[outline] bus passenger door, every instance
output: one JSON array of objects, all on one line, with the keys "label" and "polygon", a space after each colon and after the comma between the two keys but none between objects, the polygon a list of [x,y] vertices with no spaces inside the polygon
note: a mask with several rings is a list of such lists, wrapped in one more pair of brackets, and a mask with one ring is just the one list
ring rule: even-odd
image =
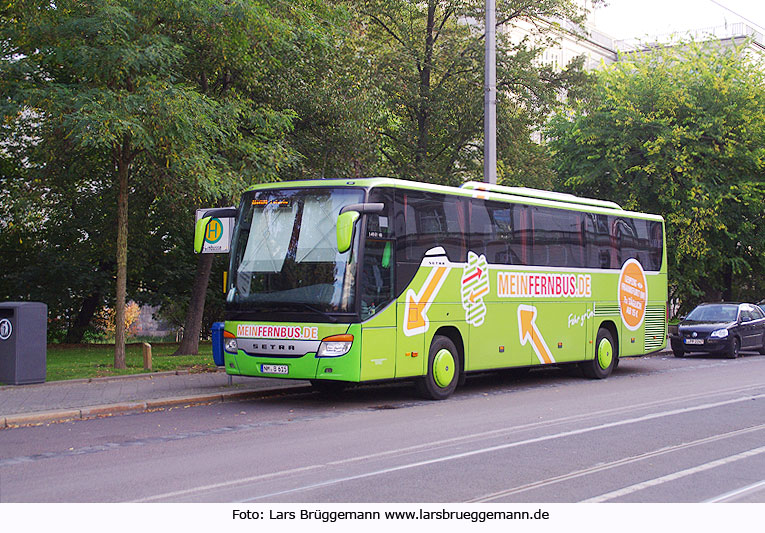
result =
[{"label": "bus passenger door", "polygon": [[396,263],[395,242],[392,238],[391,231],[392,193],[381,189],[372,194],[372,199],[385,205],[384,211],[377,214],[367,214],[365,219],[363,255],[360,273],[360,306],[362,327],[361,381],[392,379],[396,375],[397,308],[395,300],[395,267]]}]

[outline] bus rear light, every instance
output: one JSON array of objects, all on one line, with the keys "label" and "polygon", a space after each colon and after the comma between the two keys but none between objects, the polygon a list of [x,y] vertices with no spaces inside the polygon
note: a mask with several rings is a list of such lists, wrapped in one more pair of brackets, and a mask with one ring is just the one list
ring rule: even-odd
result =
[{"label": "bus rear light", "polygon": [[323,339],[317,351],[316,356],[317,358],[338,357],[344,355],[350,351],[353,341],[353,335],[347,334],[340,335],[334,335]]}]

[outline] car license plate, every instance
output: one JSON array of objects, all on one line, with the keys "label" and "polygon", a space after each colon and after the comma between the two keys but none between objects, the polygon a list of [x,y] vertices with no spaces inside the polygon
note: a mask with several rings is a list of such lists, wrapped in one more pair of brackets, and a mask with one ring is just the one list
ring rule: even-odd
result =
[{"label": "car license plate", "polygon": [[700,345],[704,344],[704,339],[699,339],[687,338],[683,341],[687,344]]},{"label": "car license plate", "polygon": [[288,374],[288,365],[281,365],[265,364],[261,364],[261,372],[264,374],[279,374],[284,375]]}]

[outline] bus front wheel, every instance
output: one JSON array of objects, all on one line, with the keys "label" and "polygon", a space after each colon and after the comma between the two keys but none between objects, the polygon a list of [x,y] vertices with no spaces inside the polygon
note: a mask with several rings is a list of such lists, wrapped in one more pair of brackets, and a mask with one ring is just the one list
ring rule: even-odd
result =
[{"label": "bus front wheel", "polygon": [[420,395],[427,399],[436,400],[443,400],[452,394],[458,383],[461,371],[459,355],[455,345],[448,337],[438,335],[433,338],[429,351],[427,373],[417,381],[417,389]]},{"label": "bus front wheel", "polygon": [[615,343],[610,331],[604,328],[600,328],[597,335],[595,347],[595,357],[591,360],[582,362],[580,366],[585,377],[592,379],[603,379],[609,376],[616,366],[618,355]]}]

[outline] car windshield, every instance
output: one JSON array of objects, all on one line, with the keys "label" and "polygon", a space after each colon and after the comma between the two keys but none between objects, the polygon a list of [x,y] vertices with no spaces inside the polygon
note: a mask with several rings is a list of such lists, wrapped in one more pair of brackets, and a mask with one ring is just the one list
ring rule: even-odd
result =
[{"label": "car windshield", "polygon": [[704,305],[696,308],[685,318],[688,320],[703,322],[734,322],[737,318],[738,310],[738,306],[734,304],[716,304],[714,305]]},{"label": "car windshield", "polygon": [[238,310],[286,307],[298,310],[313,309],[319,312],[348,312],[354,309],[355,269],[348,267],[350,252],[338,253],[336,238],[336,221],[342,207],[362,201],[364,192],[359,189],[306,188],[253,191],[244,195],[242,212],[234,242],[227,302]]}]

